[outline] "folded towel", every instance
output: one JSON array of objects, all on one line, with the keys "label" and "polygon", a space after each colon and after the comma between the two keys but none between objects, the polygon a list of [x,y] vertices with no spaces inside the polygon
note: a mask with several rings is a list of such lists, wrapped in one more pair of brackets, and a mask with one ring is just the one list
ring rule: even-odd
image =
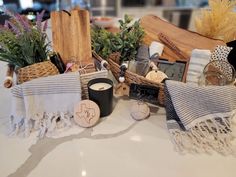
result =
[{"label": "folded towel", "polygon": [[231,146],[232,134],[231,135],[232,129],[231,122],[232,118],[235,114],[236,104],[236,88],[233,86],[215,86],[201,87],[174,81],[167,80],[165,83],[166,108],[167,118],[167,126],[173,141],[178,151],[183,152],[210,152],[213,150],[223,154],[230,154],[234,152]]},{"label": "folded towel", "polygon": [[201,75],[203,71],[205,66],[210,62],[211,54],[210,50],[208,50],[194,49],[192,52],[189,64],[189,67],[187,73],[186,81],[187,83],[191,83],[195,85],[198,85],[198,82]]},{"label": "folded towel", "polygon": [[50,136],[57,128],[67,127],[71,126],[71,118],[73,114],[74,105],[80,101],[81,101],[81,90],[80,75],[77,73],[71,73],[67,74],[64,74],[35,79],[31,81],[16,86],[12,88],[12,108],[11,119],[13,131],[14,134],[18,133],[20,129],[24,128],[24,132],[27,137],[33,129],[39,130],[39,136],[42,137],[46,134]]}]

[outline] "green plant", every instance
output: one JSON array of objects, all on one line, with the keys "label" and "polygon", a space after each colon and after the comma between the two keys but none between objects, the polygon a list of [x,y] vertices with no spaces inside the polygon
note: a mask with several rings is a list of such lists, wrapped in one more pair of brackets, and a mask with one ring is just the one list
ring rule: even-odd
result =
[{"label": "green plant", "polygon": [[5,25],[0,27],[0,60],[7,62],[12,65],[14,65],[20,68],[36,63],[41,62],[47,60],[47,56],[49,51],[48,48],[49,43],[46,42],[47,35],[46,35],[45,31],[47,27],[47,21],[42,28],[42,18],[44,14],[44,11],[37,15],[36,22],[31,22],[26,18],[18,14],[14,14],[6,10],[4,10],[6,14],[10,16],[10,20],[5,20]]},{"label": "green plant", "polygon": [[127,15],[125,15],[124,20],[119,20],[120,26],[120,32],[118,33],[112,33],[107,31],[107,30],[97,27],[92,28],[92,34],[91,32],[92,40],[92,46],[93,50],[99,54],[102,57],[106,59],[111,53],[115,52],[119,52],[121,56],[120,58],[120,62],[135,59],[136,53],[137,55],[137,50],[144,36],[144,31],[141,27],[139,23],[139,21],[135,21],[132,25],[132,18]]}]

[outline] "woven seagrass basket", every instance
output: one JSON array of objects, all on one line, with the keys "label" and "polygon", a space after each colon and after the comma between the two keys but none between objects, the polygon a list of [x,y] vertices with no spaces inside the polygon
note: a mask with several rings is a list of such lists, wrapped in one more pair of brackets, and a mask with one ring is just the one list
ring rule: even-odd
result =
[{"label": "woven seagrass basket", "polygon": [[27,81],[41,77],[47,77],[45,76],[55,75],[59,74],[59,72],[55,65],[52,62],[48,61],[43,61],[45,62],[36,63],[32,65],[31,65],[21,68],[16,71],[17,79],[17,84],[20,84]]},{"label": "woven seagrass basket", "polygon": [[[162,83],[154,82],[149,80],[144,77],[137,74],[129,71],[127,70],[125,73],[125,83],[129,85],[132,83],[139,84],[148,85],[156,87],[158,89],[159,89],[158,101],[159,105],[164,106],[165,99],[164,88],[164,84]],[[113,61],[117,59],[112,60],[111,57],[113,56],[110,56],[107,60],[109,64],[108,68],[109,68],[116,79],[117,81],[119,80],[120,72],[120,65]],[[93,52],[93,56],[98,60],[101,62],[103,59],[95,52]]]}]

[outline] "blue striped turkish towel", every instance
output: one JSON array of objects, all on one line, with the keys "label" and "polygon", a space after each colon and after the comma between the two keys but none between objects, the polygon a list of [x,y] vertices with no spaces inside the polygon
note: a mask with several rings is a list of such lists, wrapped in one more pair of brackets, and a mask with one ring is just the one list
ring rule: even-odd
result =
[{"label": "blue striped turkish towel", "polygon": [[41,137],[48,133],[48,134],[53,133],[56,128],[61,127],[67,127],[71,125],[70,119],[73,114],[74,105],[80,101],[81,101],[81,88],[80,77],[79,73],[67,73],[69,74],[64,74],[46,77],[35,79],[31,81],[23,83],[24,84],[14,86],[11,91],[12,93],[12,111],[11,116],[12,126],[14,134],[18,133],[22,127],[26,136],[30,133],[33,129],[39,130],[39,136]]},{"label": "blue striped turkish towel", "polygon": [[231,147],[232,133],[231,135],[232,130],[231,121],[235,114],[236,104],[236,88],[233,86],[215,86],[201,87],[190,84],[167,80],[165,83],[166,108],[167,118],[167,127],[177,150],[181,152],[210,152],[213,150],[223,154],[234,153]]}]

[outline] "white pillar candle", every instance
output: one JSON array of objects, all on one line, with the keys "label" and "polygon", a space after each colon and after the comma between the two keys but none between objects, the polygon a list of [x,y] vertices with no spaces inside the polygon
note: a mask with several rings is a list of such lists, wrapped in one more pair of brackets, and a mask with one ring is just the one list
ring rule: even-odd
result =
[{"label": "white pillar candle", "polygon": [[108,83],[94,83],[96,84],[92,84],[90,87],[90,89],[98,91],[101,91],[106,90],[112,87],[112,85]]}]

